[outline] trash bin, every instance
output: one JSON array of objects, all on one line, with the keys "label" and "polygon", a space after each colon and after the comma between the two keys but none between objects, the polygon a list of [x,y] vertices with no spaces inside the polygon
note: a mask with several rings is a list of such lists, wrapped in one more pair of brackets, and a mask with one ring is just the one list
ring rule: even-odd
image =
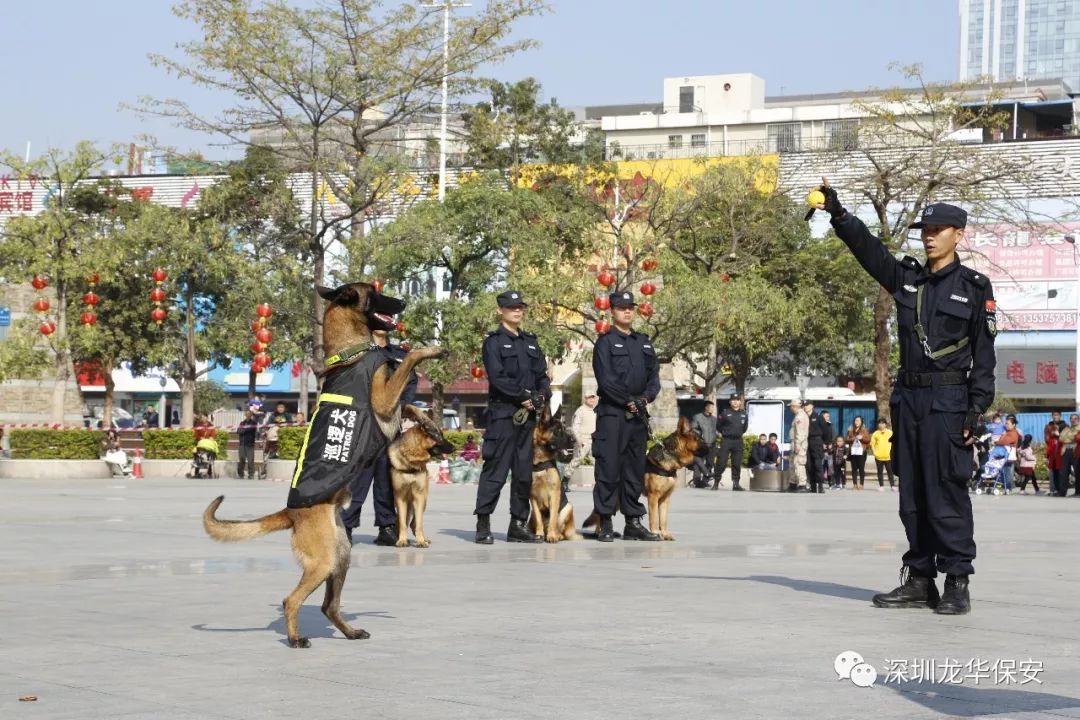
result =
[{"label": "trash bin", "polygon": [[764,470],[752,469],[749,487],[751,491],[778,492],[782,492],[786,490],[790,480],[791,474],[791,470]]}]

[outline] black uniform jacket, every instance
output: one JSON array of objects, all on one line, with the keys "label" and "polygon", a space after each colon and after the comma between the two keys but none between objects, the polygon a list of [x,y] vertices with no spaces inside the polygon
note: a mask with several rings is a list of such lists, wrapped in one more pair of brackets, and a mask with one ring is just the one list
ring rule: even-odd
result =
[{"label": "black uniform jacket", "polygon": [[649,337],[633,330],[627,335],[614,328],[598,338],[593,350],[593,367],[597,382],[600,401],[597,407],[598,415],[622,414],[626,409],[627,402],[643,397],[651,404],[660,392],[658,357]]},{"label": "black uniform jacket", "polygon": [[[857,217],[848,213],[832,223],[837,234],[848,246],[858,261],[893,297],[896,302],[901,371],[922,373],[949,371],[970,371],[966,386],[943,386],[935,389],[934,408],[946,412],[982,413],[992,404],[995,390],[995,363],[994,339],[997,331],[996,306],[990,281],[986,276],[960,264],[958,260],[933,274],[910,256],[897,260],[879,238],[875,237]],[[930,350],[934,352],[959,345],[956,350],[936,359],[928,357],[916,332],[916,309],[918,289],[923,287],[922,322]]]},{"label": "black uniform jacket", "polygon": [[488,396],[488,420],[509,418],[533,392],[538,392],[549,398],[551,394],[545,356],[534,334],[522,330],[516,335],[500,325],[498,329],[488,334],[483,343],[482,358],[489,385]]}]

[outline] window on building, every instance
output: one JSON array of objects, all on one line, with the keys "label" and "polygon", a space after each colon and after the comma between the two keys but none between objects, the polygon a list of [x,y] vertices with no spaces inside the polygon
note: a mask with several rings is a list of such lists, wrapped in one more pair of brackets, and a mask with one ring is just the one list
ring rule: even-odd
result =
[{"label": "window on building", "polygon": [[677,149],[682,147],[683,143],[683,135],[668,135],[668,147],[671,149]]},{"label": "window on building", "polygon": [[450,273],[448,272],[443,274],[442,283],[442,290],[445,292],[450,292],[452,289],[452,281]]},{"label": "window on building", "polygon": [[826,146],[830,149],[843,150],[849,150],[857,148],[858,120],[854,119],[846,119],[844,120],[833,120],[825,121],[824,125]]},{"label": "window on building", "polygon": [[780,153],[800,151],[801,147],[801,123],[781,123],[768,125],[768,138],[770,151]]},{"label": "window on building", "polygon": [[703,148],[707,145],[706,138],[706,134],[702,133],[703,134],[691,134],[691,147],[696,148]]},{"label": "window on building", "polygon": [[679,113],[689,113],[694,112],[694,86],[681,86],[679,93]]}]

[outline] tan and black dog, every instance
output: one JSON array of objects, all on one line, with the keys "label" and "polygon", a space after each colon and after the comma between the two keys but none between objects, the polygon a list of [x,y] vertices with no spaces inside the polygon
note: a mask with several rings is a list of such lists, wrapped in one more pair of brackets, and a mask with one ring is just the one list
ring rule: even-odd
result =
[{"label": "tan and black dog", "polygon": [[573,509],[562,489],[562,482],[556,461],[566,463],[572,459],[575,440],[573,433],[557,418],[553,418],[549,408],[546,404],[533,432],[533,460],[532,483],[530,494],[531,512],[531,530],[534,534],[543,536],[547,542],[554,543],[563,540],[576,540],[582,537],[576,530]]},{"label": "tan and black dog", "polygon": [[320,296],[328,302],[323,318],[323,345],[327,356],[319,402],[309,423],[292,481],[286,509],[252,521],[221,520],[214,516],[225,496],[214,499],[203,513],[204,528],[211,538],[225,542],[246,540],[279,530],[292,529],[292,548],[304,571],[299,583],[283,602],[289,646],[299,648],[310,647],[309,640],[299,635],[297,618],[302,602],[324,582],[326,589],[321,611],[349,640],[371,637],[365,630],[350,627],[340,614],[341,592],[350,563],[351,548],[340,519],[339,508],[349,503],[348,483],[352,476],[386,449],[389,440],[398,432],[402,410],[400,400],[412,370],[423,360],[447,355],[445,349],[434,347],[411,350],[393,372],[387,364],[389,356],[372,348],[370,331],[397,327],[392,316],[404,309],[403,301],[380,294],[369,283],[351,283],[335,289],[317,288]]},{"label": "tan and black dog", "polygon": [[675,540],[668,528],[668,512],[672,494],[676,486],[675,472],[690,465],[696,457],[705,457],[709,448],[700,435],[692,429],[690,421],[684,417],[680,417],[675,432],[667,436],[662,443],[657,443],[647,452],[644,482],[644,492],[648,505],[649,528],[651,532],[659,534],[663,540]]},{"label": "tan and black dog", "polygon": [[423,519],[427,504],[429,487],[428,462],[454,451],[454,446],[446,440],[440,428],[427,414],[410,407],[412,418],[417,422],[391,443],[388,453],[390,466],[390,474],[397,517],[397,547],[408,547],[407,529],[411,527],[417,547],[425,548],[431,545],[424,532]]}]

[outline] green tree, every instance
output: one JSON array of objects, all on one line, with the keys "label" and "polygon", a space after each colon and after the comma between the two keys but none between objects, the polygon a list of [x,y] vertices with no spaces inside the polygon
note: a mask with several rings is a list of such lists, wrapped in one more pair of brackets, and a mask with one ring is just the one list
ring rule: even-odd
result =
[{"label": "green tree", "polygon": [[[327,251],[338,237],[363,234],[364,215],[386,199],[398,184],[395,178],[410,164],[394,143],[395,130],[437,109],[444,79],[455,97],[476,89],[474,72],[533,44],[530,40],[507,41],[516,20],[541,13],[545,5],[539,0],[491,0],[479,13],[454,18],[444,63],[441,9],[421,8],[412,2],[388,6],[374,0],[346,0],[301,8],[283,0],[269,0],[255,5],[239,0],[181,0],[173,11],[198,26],[198,39],[182,44],[182,59],[154,55],[151,62],[197,86],[222,91],[237,99],[224,113],[209,116],[182,99],[142,99],[142,112],[174,118],[181,124],[244,144],[262,144],[280,157],[286,170],[310,173],[306,214],[300,228],[307,244],[314,284],[325,283]],[[320,326],[323,300],[308,287],[311,327],[308,336],[310,360],[317,369],[323,361]]]},{"label": "green tree", "polygon": [[230,399],[228,392],[217,382],[210,380],[201,380],[196,383],[194,394],[194,412],[196,416],[203,415],[208,416],[215,411],[227,405]]}]

